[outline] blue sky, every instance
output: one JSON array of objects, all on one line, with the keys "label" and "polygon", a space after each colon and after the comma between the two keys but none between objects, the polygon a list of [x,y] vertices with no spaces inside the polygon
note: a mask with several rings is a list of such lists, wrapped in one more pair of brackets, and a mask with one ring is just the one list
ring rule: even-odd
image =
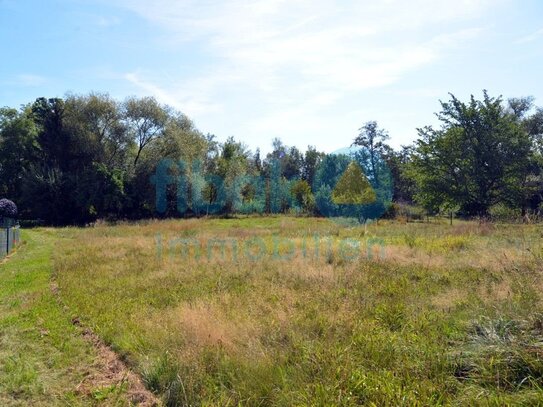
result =
[{"label": "blue sky", "polygon": [[543,2],[535,0],[420,0],[346,1],[298,0],[217,1],[213,0],[111,0],[107,1],[65,0],[38,1],[0,0],[0,105],[16,106],[33,101],[37,96],[61,97],[67,93],[107,92],[120,100],[130,95],[150,95],[186,113],[203,132],[215,134],[221,140],[233,135],[251,147],[269,151],[272,137],[281,137],[285,143],[303,148],[310,144],[329,152],[349,145],[364,121],[376,120],[389,131],[395,148],[416,138],[416,128],[436,122],[434,114],[439,108],[438,100],[447,98],[450,91],[463,99],[486,89],[492,94],[506,97],[532,95],[543,107]]}]

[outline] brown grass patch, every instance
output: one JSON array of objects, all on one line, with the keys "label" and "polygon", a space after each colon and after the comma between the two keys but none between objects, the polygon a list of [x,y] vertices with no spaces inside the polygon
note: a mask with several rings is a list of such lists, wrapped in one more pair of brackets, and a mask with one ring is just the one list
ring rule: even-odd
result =
[{"label": "brown grass patch", "polygon": [[491,284],[485,288],[484,286],[479,289],[479,295],[481,299],[486,302],[499,302],[504,301],[510,299],[513,293],[511,281],[505,278],[503,280],[495,284]]},{"label": "brown grass patch", "polygon": [[451,288],[431,298],[431,304],[437,308],[442,310],[447,311],[453,308],[459,304],[466,300],[466,292],[457,288]]}]

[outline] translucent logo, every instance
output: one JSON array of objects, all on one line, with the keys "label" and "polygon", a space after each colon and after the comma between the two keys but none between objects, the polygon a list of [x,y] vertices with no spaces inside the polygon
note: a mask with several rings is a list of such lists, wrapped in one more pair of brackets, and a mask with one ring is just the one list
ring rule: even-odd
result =
[{"label": "translucent logo", "polygon": [[[151,179],[156,188],[156,211],[164,215],[173,205],[179,214],[191,213],[197,216],[210,214],[233,213],[282,213],[288,210],[303,211],[303,204],[296,195],[296,186],[300,179],[286,179],[282,176],[280,162],[276,160],[270,162],[267,175],[236,175],[224,178],[204,171],[200,162],[187,163],[163,158]],[[392,178],[388,166],[381,156],[364,148],[354,147],[340,150],[324,157],[316,171],[311,191],[315,202],[316,214],[330,218],[341,223],[354,224],[365,223],[376,219],[384,214],[392,200]]]}]

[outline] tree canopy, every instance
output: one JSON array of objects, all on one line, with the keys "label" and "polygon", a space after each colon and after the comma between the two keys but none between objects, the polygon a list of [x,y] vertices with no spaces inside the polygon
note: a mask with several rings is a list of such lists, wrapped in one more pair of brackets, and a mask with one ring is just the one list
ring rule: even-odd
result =
[{"label": "tree canopy", "polygon": [[501,98],[492,98],[485,91],[483,100],[477,100],[472,96],[469,102],[463,103],[452,94],[450,101],[441,103],[442,111],[437,115],[442,124],[441,128],[426,127],[418,130],[420,138],[416,141],[410,165],[413,178],[417,185],[416,199],[428,208],[454,208],[467,215],[474,216],[487,216],[492,206],[501,203],[514,207],[523,206],[527,193],[527,180],[533,159],[533,144],[530,136],[522,124],[519,115],[514,113],[526,108],[519,105],[512,106],[513,114],[506,108]]},{"label": "tree canopy", "polygon": [[[439,127],[421,127],[414,143],[396,150],[389,145],[390,135],[373,120],[363,124],[353,139],[351,156],[323,153],[312,145],[303,151],[276,138],[271,143],[271,150],[264,156],[259,149],[254,152],[232,136],[220,142],[216,136],[200,132],[186,115],[150,97],[130,97],[120,102],[101,92],[82,95],[69,94],[64,98],[40,98],[18,109],[0,108],[0,197],[17,202],[21,219],[38,219],[50,224],[84,224],[99,219],[135,219],[159,216],[196,216],[214,214],[303,212],[323,216],[354,216],[364,219],[384,213],[391,202],[423,205],[430,212],[453,210],[466,216],[487,216],[494,206],[504,205],[523,214],[529,211],[541,211],[543,188],[543,109],[536,107],[531,97],[505,99],[489,96],[486,91],[480,101],[473,97],[464,102],[453,95],[440,105]],[[164,203],[157,198],[164,194]]]}]

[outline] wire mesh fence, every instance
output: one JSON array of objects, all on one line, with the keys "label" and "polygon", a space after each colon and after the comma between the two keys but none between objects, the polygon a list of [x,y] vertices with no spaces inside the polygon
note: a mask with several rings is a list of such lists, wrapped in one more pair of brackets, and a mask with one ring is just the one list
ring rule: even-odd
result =
[{"label": "wire mesh fence", "polygon": [[20,241],[20,230],[19,226],[12,226],[14,227],[0,228],[0,258],[4,257],[10,253]]}]

